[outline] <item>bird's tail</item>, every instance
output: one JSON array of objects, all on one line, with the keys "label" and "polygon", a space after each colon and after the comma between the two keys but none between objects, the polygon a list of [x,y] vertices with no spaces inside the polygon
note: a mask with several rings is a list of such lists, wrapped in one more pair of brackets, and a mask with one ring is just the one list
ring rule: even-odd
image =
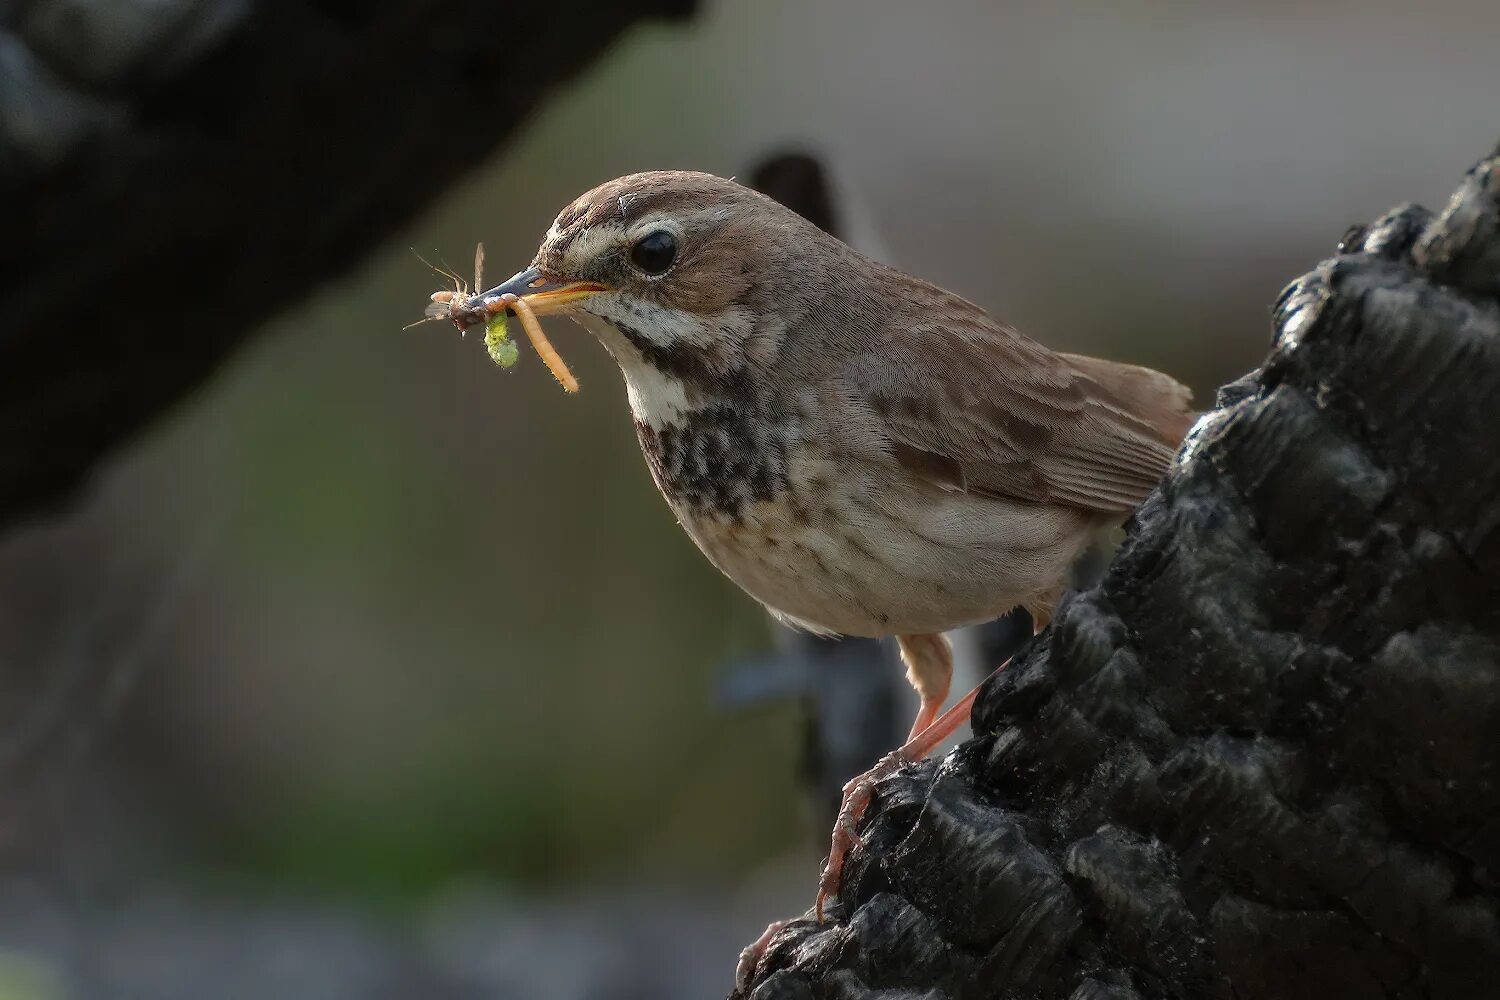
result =
[{"label": "bird's tail", "polygon": [[1174,449],[1179,445],[1199,414],[1193,408],[1191,390],[1171,377],[1149,368],[1080,355],[1062,354],[1063,361],[1107,391],[1131,415],[1148,423],[1157,433],[1161,441]]}]

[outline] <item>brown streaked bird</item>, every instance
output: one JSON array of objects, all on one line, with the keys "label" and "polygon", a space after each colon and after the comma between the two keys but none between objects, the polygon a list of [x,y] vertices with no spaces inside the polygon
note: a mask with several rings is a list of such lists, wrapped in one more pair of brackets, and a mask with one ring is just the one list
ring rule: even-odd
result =
[{"label": "brown streaked bird", "polygon": [[[559,213],[529,268],[481,297],[495,304],[519,297],[538,315],[565,313],[592,332],[618,362],[650,473],[682,525],[710,561],[780,619],[817,632],[897,638],[908,676],[922,701],[907,743],[847,787],[815,908],[838,889],[842,864],[877,779],[930,752],[968,718],[973,692],[940,717],[953,669],[944,631],[993,619],[1020,605],[1041,627],[1049,618],[1076,559],[1098,534],[1121,524],[1163,475],[1192,420],[1189,390],[1166,375],[1141,367],[1050,351],[952,293],[868,258],[776,202],[735,182],[702,173],[667,171],[621,176],[585,194]],[[454,316],[461,326],[483,321],[481,311]]]}]

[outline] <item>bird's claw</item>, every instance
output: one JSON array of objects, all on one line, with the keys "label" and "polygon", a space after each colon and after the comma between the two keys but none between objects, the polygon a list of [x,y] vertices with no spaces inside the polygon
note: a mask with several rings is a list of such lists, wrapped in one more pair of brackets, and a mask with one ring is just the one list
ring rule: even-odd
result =
[{"label": "bird's claw", "polygon": [[865,847],[865,841],[858,832],[858,825],[872,800],[874,785],[893,774],[912,760],[899,748],[881,758],[871,769],[857,776],[844,785],[842,802],[834,825],[829,855],[822,872],[814,909],[817,921],[823,923],[826,900],[837,896],[842,882],[844,861],[851,850]]},{"label": "bird's claw", "polygon": [[735,979],[736,989],[742,991],[748,986],[757,971],[762,958],[776,934],[793,921],[777,920],[770,923],[757,939],[741,951],[737,963]]}]

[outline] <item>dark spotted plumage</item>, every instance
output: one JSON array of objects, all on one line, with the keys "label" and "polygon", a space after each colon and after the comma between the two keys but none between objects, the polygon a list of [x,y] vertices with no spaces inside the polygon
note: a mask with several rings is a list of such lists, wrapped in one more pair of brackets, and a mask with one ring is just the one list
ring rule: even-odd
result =
[{"label": "dark spotted plumage", "polygon": [[699,388],[708,388],[713,383],[720,380],[720,376],[709,365],[702,349],[691,345],[660,345],[648,338],[632,325],[613,320],[610,324],[640,352],[645,361],[666,375],[690,383]]},{"label": "dark spotted plumage", "polygon": [[640,443],[655,482],[671,503],[700,515],[711,514],[737,520],[748,503],[773,501],[788,488],[786,428],[768,421],[748,407],[720,405],[686,414],[681,421],[657,428],[637,419],[635,425]]}]

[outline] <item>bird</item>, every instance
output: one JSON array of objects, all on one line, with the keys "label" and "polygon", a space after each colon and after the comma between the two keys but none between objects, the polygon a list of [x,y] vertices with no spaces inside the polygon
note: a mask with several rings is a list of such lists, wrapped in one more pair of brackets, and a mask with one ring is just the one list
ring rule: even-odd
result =
[{"label": "bird", "polygon": [[[952,651],[944,633],[1024,607],[1041,631],[1068,585],[1070,567],[1092,544],[1122,524],[1162,478],[1195,417],[1189,389],[1170,376],[1142,366],[1052,351],[951,292],[866,256],[773,200],[730,179],[693,171],[651,171],[615,178],[581,195],[557,215],[528,268],[474,298],[492,311],[521,304],[522,319],[565,314],[594,335],[619,364],[640,445],[652,477],[683,529],[713,565],[783,622],[814,633],[895,639],[920,704],[906,742],[846,786],[814,904],[818,920],[841,885],[843,858],[860,843],[858,827],[878,780],[929,754],[966,720],[979,687],[943,713],[952,675]],[[453,309],[459,327],[484,321],[485,309]],[[754,960],[778,924],[754,946]]]}]

